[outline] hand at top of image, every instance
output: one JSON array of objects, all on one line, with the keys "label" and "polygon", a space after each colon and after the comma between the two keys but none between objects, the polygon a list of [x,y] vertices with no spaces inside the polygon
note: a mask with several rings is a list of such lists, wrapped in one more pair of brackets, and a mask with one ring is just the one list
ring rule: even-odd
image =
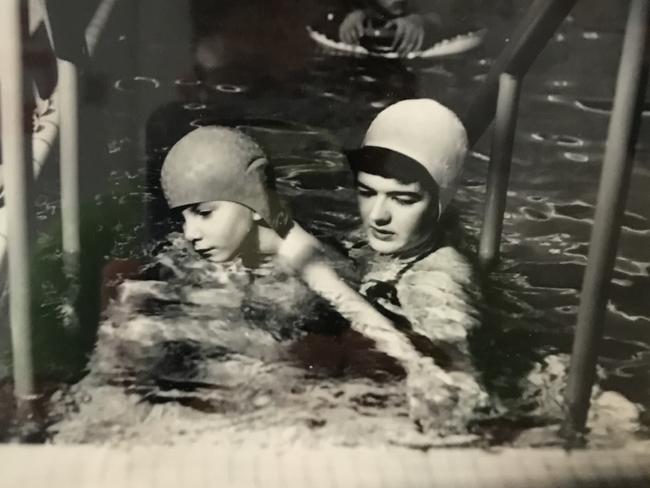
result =
[{"label": "hand at top of image", "polygon": [[393,45],[393,49],[401,55],[404,56],[412,52],[418,51],[422,48],[425,36],[425,26],[424,19],[419,14],[413,14],[397,18],[387,23],[388,28],[394,26],[396,30]]},{"label": "hand at top of image", "polygon": [[348,14],[342,22],[339,28],[339,37],[341,41],[350,44],[357,45],[364,34],[364,25],[367,19],[366,11],[360,10],[354,10]]}]

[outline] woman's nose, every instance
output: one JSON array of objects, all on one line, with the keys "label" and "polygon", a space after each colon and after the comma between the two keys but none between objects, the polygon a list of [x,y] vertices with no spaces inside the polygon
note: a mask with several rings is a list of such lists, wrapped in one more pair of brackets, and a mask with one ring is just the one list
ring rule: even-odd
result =
[{"label": "woman's nose", "polygon": [[390,213],[387,204],[386,198],[382,197],[378,197],[375,201],[370,213],[370,218],[373,223],[380,225],[384,225],[390,222]]}]

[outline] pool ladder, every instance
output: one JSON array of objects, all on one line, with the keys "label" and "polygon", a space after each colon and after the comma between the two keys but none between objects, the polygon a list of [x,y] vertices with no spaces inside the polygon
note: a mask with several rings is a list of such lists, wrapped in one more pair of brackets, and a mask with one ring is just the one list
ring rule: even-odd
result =
[{"label": "pool ladder", "polygon": [[[648,42],[649,0],[631,0],[618,73],[613,107],[610,120],[586,269],[583,281],[577,323],[565,396],[566,416],[561,432],[568,440],[579,440],[585,428],[592,388],[595,380],[599,346],[603,332],[604,318],[617,250],[617,246],[634,157],[648,77]],[[507,193],[520,92],[523,78],[536,57],[578,0],[536,0],[531,6],[509,43],[493,65],[482,88],[463,117],[470,143],[475,144],[494,118],[494,123],[484,216],[479,247],[479,260],[484,267],[489,268],[498,257]]]},{"label": "pool ladder", "polygon": [[[4,180],[7,237],[9,304],[9,318],[11,333],[14,388],[18,420],[29,420],[34,412],[35,403],[39,397],[35,383],[32,344],[32,269],[33,245],[32,224],[34,212],[31,196],[35,173],[31,167],[40,168],[58,139],[61,187],[61,213],[65,272],[68,276],[75,279],[79,269],[80,236],[79,231],[79,163],[78,75],[77,66],[92,54],[117,0],[100,0],[81,38],[69,46],[57,45],[57,33],[52,31],[46,0],[0,0],[0,58],[2,65],[0,72],[2,144],[2,168]],[[58,117],[47,141],[36,141],[31,125],[31,114],[25,107],[31,106],[33,81],[27,74],[23,63],[25,53],[40,60],[55,54],[58,80],[54,92],[58,107],[51,116]],[[45,29],[49,45],[35,52],[28,42]],[[37,150],[36,142],[47,145],[45,150]],[[62,15],[72,14],[72,10],[59,10]],[[64,36],[58,40],[64,41],[68,33],[62,28]],[[53,8],[73,9],[56,4]],[[32,164],[27,164],[33,158],[40,158]],[[1,245],[0,253],[6,250]]]},{"label": "pool ladder", "polygon": [[[567,413],[564,431],[570,438],[584,430],[595,373],[598,346],[602,334],[604,314],[631,170],[648,68],[647,52],[648,0],[631,0],[602,173],[587,266],[583,286],[566,396]],[[20,128],[25,127],[23,104],[25,95],[22,62],[22,41],[21,22],[27,6],[45,11],[43,0],[1,0],[0,5],[0,30],[3,34],[2,53],[2,159],[7,191],[5,197],[9,220],[8,244],[11,255],[9,266],[10,308],[14,369],[14,389],[18,409],[29,413],[35,397],[31,331],[30,249],[28,189],[31,177],[25,162],[31,158],[30,134]],[[498,257],[516,122],[518,102],[523,78],[537,56],[578,0],[535,0],[507,45],[492,67],[483,86],[463,117],[471,145],[475,143],[494,119],[494,131],[487,187],[485,215],[480,244],[479,259],[487,267]],[[78,266],[79,243],[78,116],[77,76],[74,61],[60,59],[58,63],[61,106],[60,135],[62,194],[63,247],[70,269]],[[102,0],[86,33],[86,44],[90,55],[116,0]]]}]

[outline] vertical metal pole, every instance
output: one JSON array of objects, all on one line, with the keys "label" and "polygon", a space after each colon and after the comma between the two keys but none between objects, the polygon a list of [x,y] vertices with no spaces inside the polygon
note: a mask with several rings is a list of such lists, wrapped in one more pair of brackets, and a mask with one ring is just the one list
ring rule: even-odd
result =
[{"label": "vertical metal pole", "polygon": [[608,136],[588,257],[588,262],[584,278],[568,381],[565,396],[567,415],[562,432],[570,438],[584,430],[590,403],[590,395],[595,378],[599,344],[602,332],[608,294],[616,253],[621,221],[628,189],[640,116],[640,109],[647,77],[648,61],[646,57],[649,2],[645,0],[633,0],[630,6],[615,94],[614,105],[608,131]]},{"label": "vertical metal pole", "polygon": [[78,77],[76,65],[64,60],[58,60],[59,78],[59,92],[61,108],[60,113],[60,166],[61,188],[61,204],[63,235],[64,264],[67,273],[73,277],[77,275],[79,267],[80,234],[79,227],[79,129],[78,106]]},{"label": "vertical metal pole", "polygon": [[490,265],[498,255],[499,251],[510,171],[514,137],[517,120],[517,114],[521,85],[520,78],[504,72],[499,79],[499,88],[490,163],[488,173],[486,202],[479,249],[479,260],[484,267]]},{"label": "vertical metal pole", "polygon": [[535,0],[531,5],[522,20],[513,33],[510,40],[492,66],[485,81],[472,99],[470,104],[461,119],[466,128],[468,135],[469,145],[473,146],[490,124],[495,114],[495,103],[500,75],[505,72],[518,76],[523,76],[543,49],[557,28],[564,20],[578,0]]},{"label": "vertical metal pole", "polygon": [[30,224],[32,217],[29,189],[32,183],[31,124],[30,114],[25,112],[25,80],[22,63],[22,43],[21,0],[3,0],[0,4],[0,29],[3,39],[0,44],[2,65],[0,72],[0,101],[2,132],[2,156],[5,185],[5,202],[7,211],[8,237],[9,312],[12,340],[14,386],[19,416],[29,413],[35,396],[35,386],[32,347],[31,286],[31,253]]}]

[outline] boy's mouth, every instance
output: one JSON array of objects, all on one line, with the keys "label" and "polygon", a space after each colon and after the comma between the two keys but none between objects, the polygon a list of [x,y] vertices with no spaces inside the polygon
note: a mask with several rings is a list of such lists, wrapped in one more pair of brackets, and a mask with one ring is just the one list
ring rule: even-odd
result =
[{"label": "boy's mouth", "polygon": [[195,251],[202,257],[206,259],[210,258],[214,250],[214,248],[210,248],[196,249],[195,247]]}]

